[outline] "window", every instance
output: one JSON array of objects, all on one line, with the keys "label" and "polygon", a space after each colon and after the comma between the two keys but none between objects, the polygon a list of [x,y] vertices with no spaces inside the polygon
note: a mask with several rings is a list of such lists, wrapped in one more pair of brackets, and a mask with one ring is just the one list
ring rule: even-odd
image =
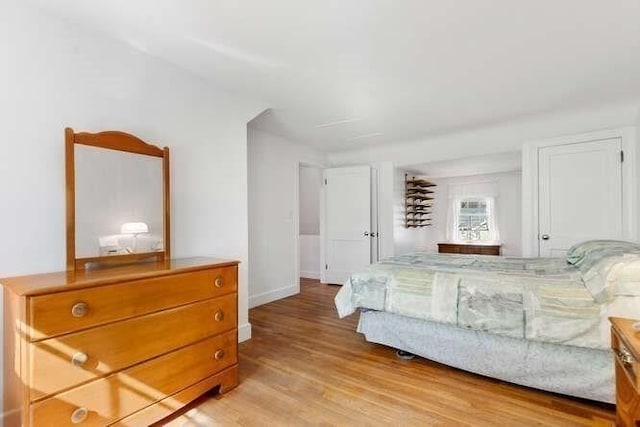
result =
[{"label": "window", "polygon": [[460,206],[458,217],[457,226],[458,236],[460,240],[469,241],[483,241],[488,240],[489,234],[487,203],[487,199],[464,199],[459,202]]},{"label": "window", "polygon": [[453,230],[454,241],[465,242],[486,242],[498,240],[498,236],[493,207],[493,198],[487,197],[474,197],[472,198],[458,198],[454,199],[453,214]]}]

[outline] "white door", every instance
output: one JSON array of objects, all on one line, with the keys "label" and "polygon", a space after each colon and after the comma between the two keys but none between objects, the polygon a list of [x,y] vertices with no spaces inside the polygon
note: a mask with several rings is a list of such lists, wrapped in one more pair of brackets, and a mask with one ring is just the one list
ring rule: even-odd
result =
[{"label": "white door", "polygon": [[325,183],[324,226],[325,230],[324,243],[325,260],[324,283],[343,284],[351,274],[371,263],[371,173],[369,165],[353,167],[325,169],[323,178]]},{"label": "white door", "polygon": [[594,239],[622,239],[623,226],[622,209],[622,174],[621,143],[620,137],[610,139],[540,148],[538,153],[539,169],[539,255],[545,257],[563,256],[572,245],[579,242]]}]

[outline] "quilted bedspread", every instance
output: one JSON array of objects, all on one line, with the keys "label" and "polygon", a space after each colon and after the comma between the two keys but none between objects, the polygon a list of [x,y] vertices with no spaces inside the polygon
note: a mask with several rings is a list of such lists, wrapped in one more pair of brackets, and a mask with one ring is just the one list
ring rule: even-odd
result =
[{"label": "quilted bedspread", "polygon": [[640,313],[640,246],[637,251],[600,251],[586,260],[584,255],[571,263],[563,258],[512,258],[487,256],[416,253],[390,258],[370,266],[366,270],[352,275],[336,296],[335,301],[340,317],[347,316],[359,308],[383,311],[516,338],[594,348],[609,348],[610,331],[607,316],[631,317]]}]

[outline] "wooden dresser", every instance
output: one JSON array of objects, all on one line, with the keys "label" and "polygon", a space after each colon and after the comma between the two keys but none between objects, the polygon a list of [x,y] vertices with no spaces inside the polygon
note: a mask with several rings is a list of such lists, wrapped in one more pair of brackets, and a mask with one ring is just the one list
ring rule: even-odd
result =
[{"label": "wooden dresser", "polygon": [[632,324],[638,321],[618,318],[610,318],[612,326],[612,347],[615,359],[616,391],[616,420],[618,426],[633,427],[640,426],[640,332],[633,331]]},{"label": "wooden dresser", "polygon": [[237,262],[202,258],[192,258],[91,270],[83,270],[0,279],[4,289],[4,392],[5,426],[123,425],[132,426],[148,425],[169,415],[211,389],[224,393],[237,385]]},{"label": "wooden dresser", "polygon": [[447,243],[438,243],[438,252],[441,253],[469,254],[488,255],[500,255],[500,245],[467,244]]}]

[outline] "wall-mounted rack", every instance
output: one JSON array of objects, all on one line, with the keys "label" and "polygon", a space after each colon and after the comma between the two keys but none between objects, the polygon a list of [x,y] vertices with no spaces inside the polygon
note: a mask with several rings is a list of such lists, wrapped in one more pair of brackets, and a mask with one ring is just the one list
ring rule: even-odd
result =
[{"label": "wall-mounted rack", "polygon": [[414,176],[410,178],[408,174],[405,174],[405,228],[417,228],[429,226],[432,222],[432,209],[435,198],[433,196],[435,192],[431,189],[437,185],[424,179],[418,179]]}]

